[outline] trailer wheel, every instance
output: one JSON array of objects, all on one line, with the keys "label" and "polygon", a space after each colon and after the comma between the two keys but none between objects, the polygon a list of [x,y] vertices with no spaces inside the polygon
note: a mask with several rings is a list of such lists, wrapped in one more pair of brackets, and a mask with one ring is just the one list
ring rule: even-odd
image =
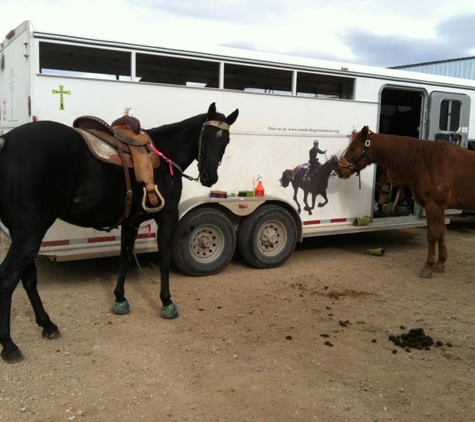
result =
[{"label": "trailer wheel", "polygon": [[231,222],[224,213],[214,209],[208,208],[202,208],[190,212],[183,217],[180,221],[175,234],[172,246],[172,257],[173,261],[178,268],[186,274],[192,276],[201,276],[210,275],[218,273],[225,268],[233,257],[236,247],[236,232]]},{"label": "trailer wheel", "polygon": [[280,266],[289,259],[296,245],[297,237],[297,229],[296,224],[289,212],[280,206],[272,205],[262,205],[252,214],[243,219],[238,230],[238,249],[243,259],[250,265],[257,268],[271,268]]}]

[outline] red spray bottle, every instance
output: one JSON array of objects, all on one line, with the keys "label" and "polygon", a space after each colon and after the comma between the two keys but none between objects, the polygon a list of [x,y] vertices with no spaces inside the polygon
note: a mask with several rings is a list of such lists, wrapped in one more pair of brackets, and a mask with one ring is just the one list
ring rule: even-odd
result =
[{"label": "red spray bottle", "polygon": [[257,197],[263,197],[265,193],[264,187],[262,183],[262,177],[260,174],[258,177],[258,182],[254,192],[254,195]]}]

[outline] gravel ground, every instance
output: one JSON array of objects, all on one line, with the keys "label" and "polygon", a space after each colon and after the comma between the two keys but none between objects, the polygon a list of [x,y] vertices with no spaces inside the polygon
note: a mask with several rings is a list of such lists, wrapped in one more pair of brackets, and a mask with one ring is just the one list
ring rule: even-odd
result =
[{"label": "gravel ground", "polygon": [[[221,274],[195,279],[173,271],[171,278],[172,295],[180,310],[180,318],[170,321],[159,318],[159,279],[152,255],[139,256],[141,267],[132,269],[125,289],[133,310],[127,317],[110,314],[118,260],[111,258],[55,264],[38,258],[39,290],[51,319],[61,328],[62,338],[43,341],[24,291],[20,287],[15,291],[12,315],[12,335],[27,359],[11,366],[0,361],[0,421],[8,421],[264,421],[452,421],[472,421],[475,416],[475,314],[472,309],[475,297],[475,217],[455,218],[448,228],[449,259],[445,274],[436,274],[429,281],[417,278],[426,256],[426,229],[419,228],[364,234],[324,237],[306,240],[283,267],[269,270],[250,269],[237,257]],[[389,338],[404,338],[413,329],[420,329],[435,342],[428,350],[398,345]],[[364,255],[366,248],[385,247],[385,256]]]}]

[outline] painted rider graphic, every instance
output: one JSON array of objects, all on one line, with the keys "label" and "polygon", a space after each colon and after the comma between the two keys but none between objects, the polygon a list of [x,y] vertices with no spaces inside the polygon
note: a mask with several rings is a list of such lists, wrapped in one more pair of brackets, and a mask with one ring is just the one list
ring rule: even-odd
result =
[{"label": "painted rider graphic", "polygon": [[320,165],[319,161],[317,157],[318,154],[324,154],[327,152],[320,149],[319,148],[319,141],[314,139],[313,146],[309,151],[309,167],[304,177],[304,181],[308,180],[309,178],[315,174],[317,170]]}]

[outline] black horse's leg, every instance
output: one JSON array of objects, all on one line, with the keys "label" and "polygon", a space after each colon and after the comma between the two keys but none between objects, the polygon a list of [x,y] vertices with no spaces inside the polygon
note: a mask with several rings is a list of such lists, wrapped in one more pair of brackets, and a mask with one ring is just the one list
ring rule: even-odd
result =
[{"label": "black horse's leg", "polygon": [[123,224],[121,227],[121,249],[119,261],[119,271],[117,284],[114,290],[115,300],[111,309],[113,313],[121,315],[128,314],[130,311],[130,305],[125,296],[125,283],[126,275],[132,259],[134,246],[137,235],[137,229],[130,224]]},{"label": "black horse's leg", "polygon": [[326,195],[326,190],[324,190],[321,194],[322,197],[324,198],[325,202],[320,202],[318,205],[318,207],[324,207],[328,202],[327,193]]},{"label": "black horse's leg", "polygon": [[[11,329],[10,325],[11,319],[11,309],[13,293],[21,278],[24,278],[26,284],[31,283],[32,277],[36,278],[36,272],[31,270],[35,268],[34,263],[34,259],[39,248],[40,242],[34,242],[31,238],[27,239],[22,238],[21,240],[13,240],[8,252],[4,260],[0,266],[0,343],[3,347],[1,357],[8,363],[15,363],[24,359],[23,355],[18,347],[13,341],[11,337]],[[37,292],[36,293],[37,302],[33,305],[36,313],[36,303],[42,303]]]},{"label": "black horse's leg", "polygon": [[22,277],[22,284],[27,293],[29,299],[34,311],[37,325],[43,328],[42,337],[50,339],[60,337],[60,332],[58,328],[50,319],[44,308],[37,289],[37,270],[34,260],[26,268]]},{"label": "black horse's leg", "polygon": [[317,194],[316,192],[312,192],[312,205],[311,209],[312,211],[315,207],[315,205]]},{"label": "black horse's leg", "polygon": [[176,229],[178,219],[174,218],[169,221],[164,222],[162,217],[162,221],[156,220],[158,227],[158,235],[157,239],[158,245],[158,262],[160,269],[160,277],[161,281],[160,296],[162,303],[160,314],[164,319],[170,319],[178,316],[178,309],[171,299],[169,284],[169,272],[171,264],[171,252],[170,250],[174,233]]},{"label": "black horse's leg", "polygon": [[310,215],[311,213],[311,209],[309,205],[308,204],[308,198],[309,190],[307,189],[304,190],[304,195],[303,200],[305,204],[304,210],[309,212]]},{"label": "black horse's leg", "polygon": [[298,189],[299,189],[298,185],[293,185],[294,193],[293,198],[297,205],[298,209],[298,212],[300,215],[301,211],[301,207],[299,202],[298,201],[297,197]]},{"label": "black horse's leg", "polygon": [[19,282],[20,278],[19,274],[12,274],[10,262],[8,253],[7,256],[0,266],[0,343],[3,347],[1,354],[2,359],[9,363],[15,363],[24,359],[24,357],[17,345],[13,341],[11,337],[10,325],[12,297],[14,291]]}]

